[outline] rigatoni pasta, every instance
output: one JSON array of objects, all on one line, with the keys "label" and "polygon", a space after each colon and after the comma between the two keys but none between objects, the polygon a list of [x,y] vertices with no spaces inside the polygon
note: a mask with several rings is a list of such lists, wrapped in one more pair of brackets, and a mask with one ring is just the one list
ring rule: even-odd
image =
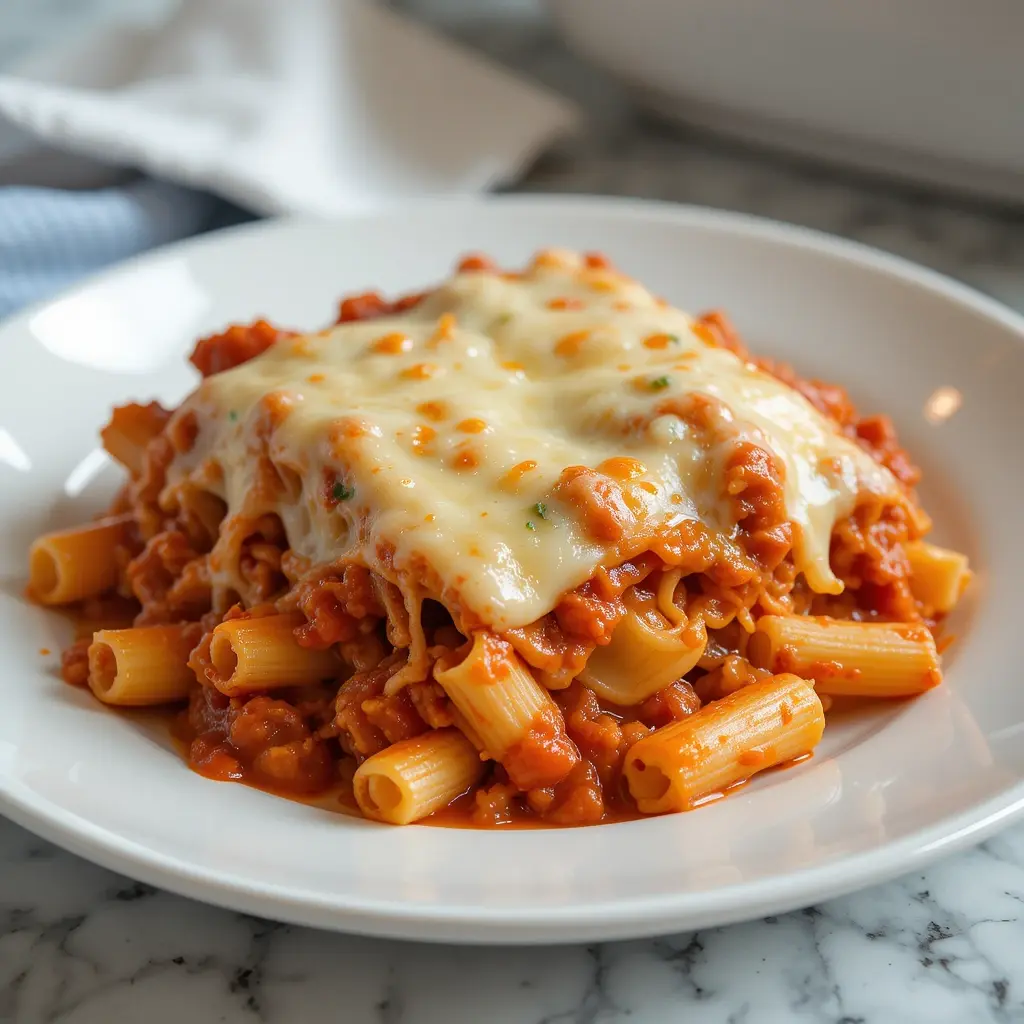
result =
[{"label": "rigatoni pasta", "polygon": [[664,727],[634,744],[627,753],[624,772],[628,788],[642,813],[689,810],[707,797],[717,796],[759,772],[810,754],[821,739],[825,727],[824,712],[812,685],[793,674],[780,674],[766,681],[754,683],[712,703],[685,719]]},{"label": "rigatoni pasta", "polygon": [[698,615],[692,623],[671,627],[656,613],[645,615],[630,608],[616,627],[609,644],[595,649],[579,678],[600,697],[612,703],[626,706],[638,704],[673,682],[686,676],[697,664],[704,652],[707,642],[707,634],[702,617]]},{"label": "rigatoni pasta", "polygon": [[106,451],[132,474],[138,475],[142,472],[145,449],[150,442],[160,435],[169,418],[167,412],[156,402],[143,406],[133,402],[115,409],[109,422],[101,432],[101,440]]},{"label": "rigatoni pasta", "polygon": [[106,519],[39,538],[29,552],[30,592],[43,604],[72,606],[102,627],[65,653],[65,677],[112,705],[188,704],[179,724],[194,770],[303,797],[340,787],[365,817],[395,825],[438,818],[495,827],[521,821],[574,826],[695,808],[768,769],[812,754],[835,697],[916,697],[942,679],[936,634],[972,579],[965,556],[927,541],[930,520],[915,497],[918,473],[885,417],[860,417],[841,389],[801,379],[787,367],[751,356],[721,312],[692,319],[616,270],[600,255],[547,250],[515,274],[468,256],[450,281],[393,301],[372,293],[346,298],[330,328],[303,336],[261,320],[199,340],[190,360],[203,380],[177,409],[131,403],[115,411],[102,442],[129,477]]},{"label": "rigatoni pasta", "polygon": [[195,677],[188,664],[190,654],[202,632],[196,623],[180,625],[156,626],[96,631],[88,648],[89,686],[96,697],[104,703],[120,706],[140,706],[157,705],[186,699],[195,684]]},{"label": "rigatoni pasta", "polygon": [[923,540],[907,542],[905,549],[910,567],[910,586],[914,596],[928,614],[945,614],[952,611],[968,585],[971,577],[967,557],[959,552],[940,547]]},{"label": "rigatoni pasta", "polygon": [[[511,779],[524,790],[555,784],[565,777],[579,757],[566,735],[558,708],[548,691],[541,686],[509,645],[492,634],[482,631],[477,634],[465,659],[450,668],[436,667],[434,675],[468,726],[467,732],[480,744],[483,755],[501,762]],[[546,749],[544,759],[531,758],[532,747],[541,745]]]},{"label": "rigatoni pasta", "polygon": [[209,642],[209,659],[202,671],[206,679],[222,693],[231,696],[311,684],[337,676],[340,672],[340,664],[334,651],[313,649],[299,645],[295,632],[303,620],[298,616],[286,614],[263,617],[231,619],[220,623],[213,630]]},{"label": "rigatoni pasta", "polygon": [[354,792],[361,811],[368,817],[395,824],[407,824],[425,817],[444,807],[471,788],[484,773],[484,764],[475,747],[458,729],[447,728],[430,731],[419,736],[400,741],[371,756],[359,766],[354,775]]},{"label": "rigatoni pasta", "polygon": [[117,559],[118,550],[125,546],[131,525],[131,516],[122,515],[108,517],[80,527],[49,533],[38,538],[33,544],[29,552],[30,592],[35,599],[46,605],[71,604],[99,595],[114,588],[120,577],[120,568]]},{"label": "rigatoni pasta", "polygon": [[826,617],[772,616],[761,617],[747,647],[748,656],[755,665],[776,672],[794,672],[814,681],[819,692],[823,694],[872,697],[903,697],[918,694],[937,685],[941,678],[939,659],[932,634],[923,623],[899,623],[843,621]]}]

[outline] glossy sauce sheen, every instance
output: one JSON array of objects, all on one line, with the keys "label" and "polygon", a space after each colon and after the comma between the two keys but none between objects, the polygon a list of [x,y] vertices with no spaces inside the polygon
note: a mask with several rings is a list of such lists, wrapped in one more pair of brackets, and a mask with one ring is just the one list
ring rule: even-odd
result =
[{"label": "glossy sauce sheen", "polygon": [[[315,564],[353,555],[388,578],[425,563],[437,574],[446,593],[496,631],[529,624],[551,610],[563,593],[589,579],[600,564],[615,564],[617,544],[594,535],[577,507],[558,499],[555,483],[569,466],[603,467],[621,488],[639,534],[695,517],[717,531],[733,528],[721,481],[729,444],[705,441],[680,417],[660,410],[668,400],[699,392],[723,403],[732,434],[771,449],[785,466],[785,499],[789,518],[798,526],[794,557],[813,590],[835,593],[842,588],[827,564],[831,531],[837,519],[851,512],[859,492],[898,493],[893,477],[790,388],[693,332],[691,319],[625,277],[565,254],[517,276],[485,272],[460,273],[405,314],[342,325],[321,333],[279,341],[258,358],[207,379],[183,407],[199,417],[198,442],[170,466],[171,485],[191,479],[224,497],[231,515],[280,514],[292,548]],[[268,452],[277,464],[294,469],[297,493],[267,501],[255,487],[253,449],[271,417]],[[217,585],[246,590],[228,561],[213,572]]]}]

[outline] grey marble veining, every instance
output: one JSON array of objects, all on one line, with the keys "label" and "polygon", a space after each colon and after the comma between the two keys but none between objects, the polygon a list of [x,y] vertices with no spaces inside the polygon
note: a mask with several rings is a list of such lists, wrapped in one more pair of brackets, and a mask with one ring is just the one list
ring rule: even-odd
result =
[{"label": "grey marble veining", "polygon": [[[659,939],[581,947],[506,949],[434,947],[325,934],[218,910],[132,882],[71,856],[0,820],[0,1022],[82,1024],[214,1022],[440,1024],[465,1021],[492,1024],[659,1024],[682,1021],[862,1024],[1024,1022],[1024,826],[896,882],[778,918]],[[592,115],[586,132],[544,157],[518,188],[647,196],[753,212],[851,237],[931,265],[1024,310],[1024,214],[974,205],[841,175],[659,125],[638,115],[618,88],[567,55],[527,0],[503,0],[484,10],[466,0],[407,0],[399,5],[493,55],[575,96]]]},{"label": "grey marble veining", "polygon": [[83,1024],[265,1021],[284,1024],[338,1020],[351,1024],[449,1024],[462,1021],[494,1024],[661,1024],[668,1021],[797,1022],[828,1024],[1017,1022],[1024,1018],[1024,829],[1017,828],[981,847],[890,884],[778,918],[656,939],[581,947],[475,948],[418,945],[328,934],[221,911],[132,882],[76,859],[10,824],[0,824],[0,1021]]}]

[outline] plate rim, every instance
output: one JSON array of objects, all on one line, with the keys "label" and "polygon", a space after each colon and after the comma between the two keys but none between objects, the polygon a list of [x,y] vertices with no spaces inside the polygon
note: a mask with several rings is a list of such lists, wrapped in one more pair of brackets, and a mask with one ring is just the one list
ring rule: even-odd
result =
[{"label": "plate rim", "polygon": [[348,897],[343,900],[284,885],[257,885],[211,870],[197,869],[183,861],[146,848],[68,812],[52,808],[48,816],[0,791],[0,812],[17,825],[75,855],[114,872],[200,902],[285,923],[374,937],[433,943],[471,943],[481,945],[543,945],[638,939],[725,925],[781,914],[840,897],[921,869],[945,856],[978,844],[1024,817],[1024,783],[1018,783],[983,803],[879,847],[825,864],[758,880],[713,888],[696,893],[641,897],[548,909],[540,920],[536,911],[505,907],[482,908],[457,904],[421,906]]},{"label": "plate rim", "polygon": [[[637,897],[538,909],[450,904],[419,905],[347,895],[344,899],[290,885],[256,883],[213,869],[204,869],[133,842],[72,812],[19,792],[18,780],[0,773],[0,813],[29,831],[99,865],[178,894],[223,907],[292,923],[367,935],[423,941],[533,944],[634,938],[729,923],[792,910],[917,870],[943,856],[977,843],[1024,816],[1024,779],[964,811],[943,818],[902,837],[821,865],[696,892]],[[47,307],[146,264],[220,245],[227,239],[294,229],[339,227],[352,220],[389,219],[410,212],[495,206],[535,207],[540,213],[559,206],[581,215],[612,216],[629,221],[645,219],[763,239],[878,272],[998,323],[1019,344],[1024,344],[1024,316],[957,279],[857,241],[755,215],[669,201],[583,195],[522,193],[497,196],[419,199],[382,204],[333,218],[291,217],[265,219],[225,228],[152,249],[76,281],[72,286],[20,310],[0,323],[0,336],[18,328]]]}]

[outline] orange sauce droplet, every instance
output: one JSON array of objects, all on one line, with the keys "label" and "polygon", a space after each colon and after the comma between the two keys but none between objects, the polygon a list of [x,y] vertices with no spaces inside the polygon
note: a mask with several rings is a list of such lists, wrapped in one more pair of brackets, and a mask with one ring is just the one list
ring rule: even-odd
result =
[{"label": "orange sauce droplet", "polygon": [[449,410],[446,404],[440,401],[429,401],[418,404],[416,411],[421,415],[436,422],[443,420],[449,415]]},{"label": "orange sauce droplet", "polygon": [[706,344],[713,347],[720,347],[718,341],[710,328],[704,324],[705,323],[695,322],[691,327],[693,334]]},{"label": "orange sauce droplet", "polygon": [[367,436],[370,432],[366,424],[356,417],[352,416],[344,416],[334,421],[330,428],[329,438],[332,445],[332,449],[336,454],[345,449],[344,440],[351,439]]},{"label": "orange sauce droplet", "polygon": [[384,335],[373,342],[370,348],[375,352],[381,354],[398,354],[410,351],[414,345],[412,339],[400,332],[393,332]]},{"label": "orange sauce droplet", "polygon": [[675,340],[675,336],[664,333],[658,333],[649,336],[643,340],[643,344],[646,348],[654,350],[662,350],[668,348],[671,343]]},{"label": "orange sauce droplet", "polygon": [[595,291],[610,293],[620,291],[622,286],[619,276],[603,268],[589,268],[581,272],[580,277],[582,281]]},{"label": "orange sauce droplet", "polygon": [[478,418],[468,418],[461,421],[456,425],[456,429],[465,433],[480,433],[487,429],[487,424],[485,420]]},{"label": "orange sauce droplet", "polygon": [[523,476],[537,468],[536,461],[527,459],[510,468],[502,477],[501,484],[505,489],[511,490],[515,490],[518,486]]},{"label": "orange sauce droplet", "polygon": [[432,427],[422,424],[416,426],[412,432],[412,447],[416,454],[421,455],[428,454],[428,448],[430,443],[436,436],[436,432]]},{"label": "orange sauce droplet", "polygon": [[620,481],[630,481],[641,476],[646,472],[647,468],[642,462],[630,457],[621,456],[606,459],[597,466],[597,471]]},{"label": "orange sauce droplet", "polygon": [[531,269],[542,268],[565,268],[569,265],[565,255],[554,250],[541,250],[535,254],[531,261],[530,265]]},{"label": "orange sauce droplet", "polygon": [[461,259],[457,266],[457,270],[461,273],[472,272],[492,272],[496,269],[494,263],[485,255],[478,253],[471,253]]},{"label": "orange sauce droplet", "polygon": [[408,379],[415,380],[424,380],[429,379],[437,374],[439,369],[435,364],[429,363],[418,363],[410,366],[403,370],[401,376]]},{"label": "orange sauce droplet", "polygon": [[447,312],[439,317],[436,328],[431,339],[431,345],[435,345],[443,341],[447,341],[452,339],[457,325],[457,320],[453,313]]},{"label": "orange sauce droplet", "polygon": [[572,357],[579,353],[581,347],[591,334],[591,330],[581,330],[565,335],[556,342],[554,350],[557,355],[563,357]]}]

